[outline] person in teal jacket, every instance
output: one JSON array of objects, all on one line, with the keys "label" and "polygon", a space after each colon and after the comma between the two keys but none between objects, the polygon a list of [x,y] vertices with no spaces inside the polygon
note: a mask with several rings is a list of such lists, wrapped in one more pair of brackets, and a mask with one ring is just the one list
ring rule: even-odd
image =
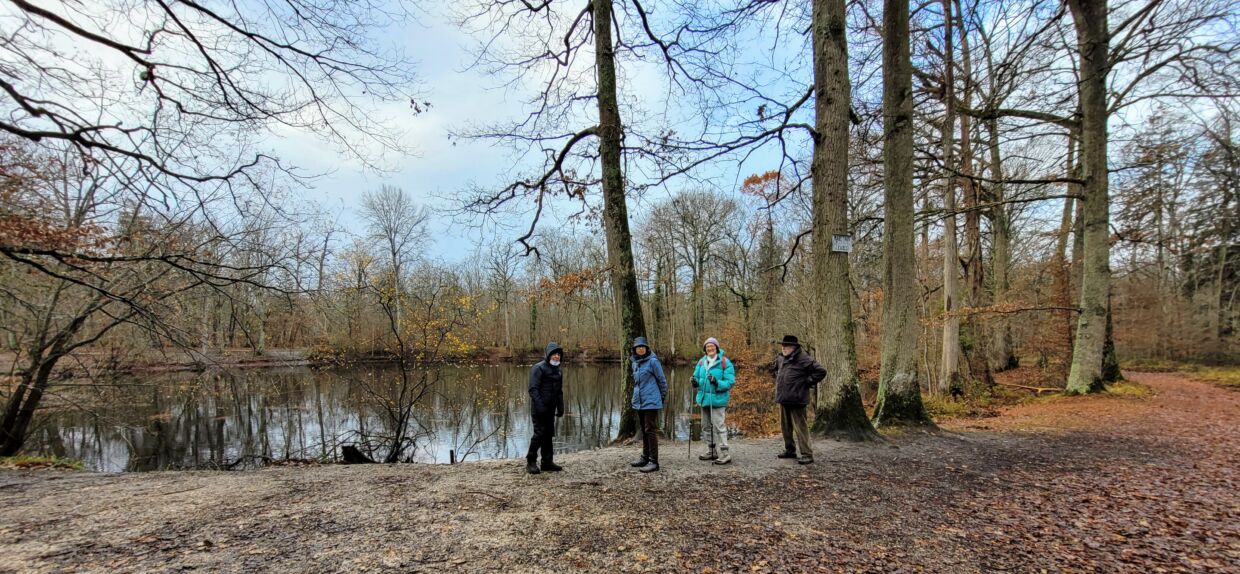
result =
[{"label": "person in teal jacket", "polygon": [[735,381],[735,367],[714,337],[707,339],[704,345],[705,354],[696,364],[692,378],[692,386],[696,389],[695,402],[701,409],[702,430],[703,440],[708,444],[708,451],[699,456],[699,460],[708,461],[721,465],[730,463],[731,459],[727,439],[727,430],[725,417],[731,389]]}]

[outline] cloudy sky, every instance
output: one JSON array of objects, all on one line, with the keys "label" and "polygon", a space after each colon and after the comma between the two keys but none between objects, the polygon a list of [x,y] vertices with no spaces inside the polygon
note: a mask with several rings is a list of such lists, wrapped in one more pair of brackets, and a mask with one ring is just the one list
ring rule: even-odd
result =
[{"label": "cloudy sky", "polygon": [[[478,38],[457,26],[443,7],[431,7],[411,22],[389,29],[384,36],[416,60],[421,96],[431,104],[430,110],[416,116],[403,109],[392,110],[396,125],[405,133],[403,141],[412,148],[412,154],[402,157],[387,155],[385,171],[368,170],[307,134],[286,132],[272,138],[270,145],[285,159],[303,167],[331,172],[316,180],[307,195],[337,217],[343,227],[359,234],[364,230],[357,211],[362,193],[384,184],[399,185],[436,212],[430,229],[434,244],[428,246],[431,255],[450,261],[463,259],[480,244],[515,238],[528,223],[528,215],[515,211],[509,219],[511,228],[488,226],[479,229],[480,220],[451,214],[462,191],[472,185],[499,188],[512,181],[522,168],[535,169],[529,162],[521,162],[507,146],[450,137],[451,133],[472,125],[509,121],[525,113],[530,92],[470,66]],[[710,165],[702,174],[721,190],[735,190],[744,175],[773,168],[777,156],[772,152],[758,152],[741,166],[734,161]],[[644,99],[658,100],[665,91],[658,67],[627,66],[621,69],[622,89],[630,95],[640,93]],[[643,205],[667,194],[667,189],[659,189],[633,202],[630,217],[638,218]],[[549,225],[578,209],[562,205],[550,209]],[[638,120],[624,117],[626,123]]]}]

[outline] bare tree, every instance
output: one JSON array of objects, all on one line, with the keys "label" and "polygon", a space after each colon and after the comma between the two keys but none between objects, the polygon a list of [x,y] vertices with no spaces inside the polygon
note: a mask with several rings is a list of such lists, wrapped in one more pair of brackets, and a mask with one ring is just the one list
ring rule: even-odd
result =
[{"label": "bare tree", "polygon": [[380,244],[388,260],[389,272],[383,289],[378,290],[381,296],[391,300],[395,323],[400,324],[403,292],[402,283],[407,266],[427,238],[426,225],[430,216],[425,208],[418,205],[406,191],[395,186],[385,185],[378,190],[366,192],[362,199],[362,217],[367,222],[369,239]]}]

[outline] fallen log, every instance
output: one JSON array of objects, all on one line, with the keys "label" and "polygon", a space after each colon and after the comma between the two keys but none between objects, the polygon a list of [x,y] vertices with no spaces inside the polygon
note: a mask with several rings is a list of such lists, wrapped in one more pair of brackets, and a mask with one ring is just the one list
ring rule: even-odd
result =
[{"label": "fallen log", "polygon": [[1036,387],[1011,383],[996,382],[995,384],[1033,391],[1038,394],[1045,392],[1063,392],[1063,389],[1059,388]]}]

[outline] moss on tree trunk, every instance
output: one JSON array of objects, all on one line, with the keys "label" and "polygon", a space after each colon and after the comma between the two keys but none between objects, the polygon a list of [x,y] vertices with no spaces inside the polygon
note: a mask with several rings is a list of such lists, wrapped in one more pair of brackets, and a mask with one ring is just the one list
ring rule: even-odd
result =
[{"label": "moss on tree trunk", "polygon": [[813,201],[812,257],[815,282],[820,290],[817,295],[820,331],[815,338],[827,370],[827,379],[818,389],[814,431],[822,434],[853,440],[866,440],[878,437],[862,405],[857,377],[848,254],[831,250],[833,235],[849,235],[847,178],[850,104],[850,90],[845,32],[845,0],[815,0],[813,4],[813,39],[816,127],[812,167]]}]

